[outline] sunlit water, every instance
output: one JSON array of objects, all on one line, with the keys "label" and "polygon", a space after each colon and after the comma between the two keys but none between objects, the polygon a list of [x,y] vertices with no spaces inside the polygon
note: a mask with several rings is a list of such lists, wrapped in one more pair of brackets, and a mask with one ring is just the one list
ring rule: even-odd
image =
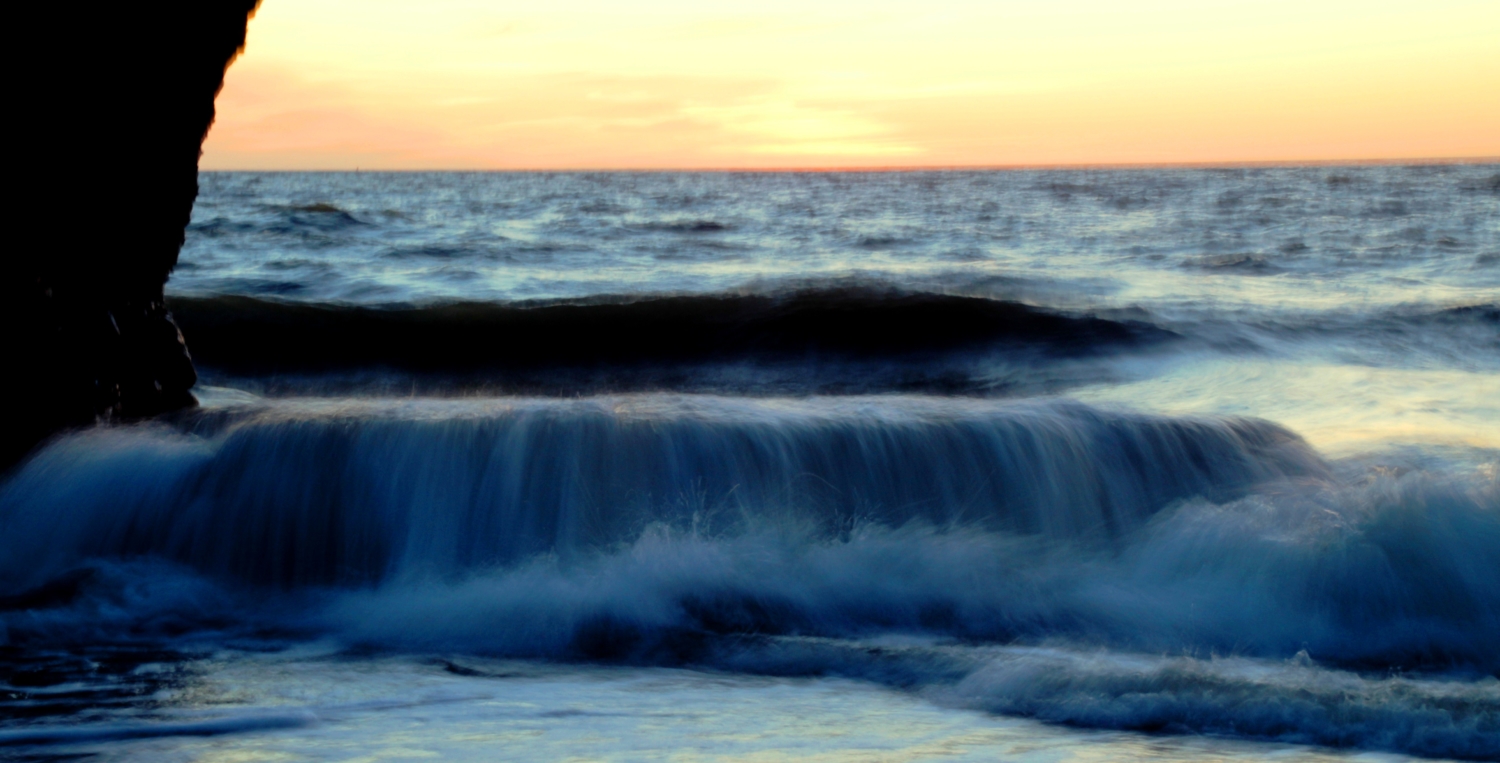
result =
[{"label": "sunlit water", "polygon": [[787,679],[648,668],[571,667],[489,661],[405,660],[382,657],[319,656],[314,649],[273,655],[221,654],[173,667],[193,677],[162,693],[166,706],[138,722],[107,727],[113,733],[170,724],[199,732],[109,745],[76,745],[73,749],[108,749],[112,758],[171,761],[369,760],[652,760],[944,760],[1036,763],[1131,760],[1182,761],[1384,762],[1403,759],[1390,754],[1337,752],[1286,744],[1249,744],[1225,738],[1162,736],[1067,729],[965,709],[942,698],[881,689],[843,679]]},{"label": "sunlit water", "polygon": [[[0,499],[0,755],[137,760],[659,759],[1312,761],[1500,758],[1500,166],[923,173],[207,174],[170,293],[203,355],[255,349],[258,366],[203,366],[202,411],[151,424],[103,428],[62,438],[6,479]],[[656,303],[677,294],[663,330],[598,368],[505,368],[506,335],[494,337],[495,364],[412,366],[328,346],[338,367],[278,366],[277,348],[252,348],[208,320],[270,330],[285,304],[398,311],[382,331],[417,331],[448,302],[469,300],[504,310]],[[1081,347],[1035,329],[924,352],[872,342],[848,351],[837,316],[874,314],[912,294],[1013,302],[1093,333]],[[728,295],[763,295],[793,312],[746,314],[724,331],[735,352],[662,361],[682,322],[708,322]],[[961,331],[970,302],[939,302],[934,331]]]}]

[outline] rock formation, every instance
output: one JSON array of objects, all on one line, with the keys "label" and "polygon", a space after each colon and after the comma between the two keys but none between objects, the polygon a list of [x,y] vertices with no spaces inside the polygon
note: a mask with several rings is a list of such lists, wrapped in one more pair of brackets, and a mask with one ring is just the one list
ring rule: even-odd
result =
[{"label": "rock formation", "polygon": [[12,10],[12,179],[9,251],[0,279],[0,307],[6,331],[5,370],[0,373],[9,416],[0,439],[0,467],[8,466],[54,431],[106,419],[135,418],[193,405],[194,369],[181,336],[163,300],[163,286],[175,263],[197,191],[197,163],[226,68],[244,44],[247,21],[259,0],[164,0],[133,4],[118,0],[84,0],[76,3],[26,3]]}]

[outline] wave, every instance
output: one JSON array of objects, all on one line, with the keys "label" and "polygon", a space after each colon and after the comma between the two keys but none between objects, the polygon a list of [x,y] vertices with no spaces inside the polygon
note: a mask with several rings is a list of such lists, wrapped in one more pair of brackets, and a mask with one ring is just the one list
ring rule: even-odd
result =
[{"label": "wave", "polygon": [[633,227],[643,230],[678,233],[709,233],[729,231],[734,226],[724,223],[707,219],[687,219],[682,220],[656,221],[641,223]]},{"label": "wave", "polygon": [[217,736],[304,727],[312,724],[317,719],[308,713],[268,713],[259,715],[239,714],[228,717],[193,721],[169,722],[100,724],[85,726],[36,727],[13,730],[0,730],[0,747],[130,740],[180,736]]},{"label": "wave", "polygon": [[[1136,531],[1102,544],[991,530],[977,524],[941,527],[918,522],[897,526],[864,520],[834,534],[786,520],[715,533],[700,525],[655,523],[616,544],[479,564],[456,576],[443,570],[477,530],[463,518],[439,515],[426,527],[406,528],[403,571],[383,582],[297,589],[250,588],[216,573],[257,568],[223,542],[201,555],[182,554],[173,541],[199,536],[211,511],[233,515],[238,506],[194,507],[177,528],[128,512],[91,530],[96,539],[134,533],[134,547],[69,545],[64,533],[38,534],[36,518],[10,547],[9,581],[50,576],[35,563],[75,553],[70,569],[88,571],[67,596],[0,611],[0,632],[11,645],[58,645],[182,637],[197,632],[221,638],[261,634],[331,634],[351,644],[408,651],[657,664],[696,664],[780,674],[886,675],[894,684],[947,681],[977,668],[969,651],[904,666],[841,654],[849,642],[895,634],[952,639],[951,646],[1066,645],[1071,649],[1211,660],[1219,656],[1279,660],[1298,659],[1375,676],[1452,670],[1456,679],[1500,688],[1500,579],[1500,483],[1494,475],[1412,474],[1377,473],[1354,485],[1285,486],[1224,503],[1192,498],[1158,513]],[[336,555],[370,536],[323,537],[323,544],[296,546],[299,527],[272,515],[258,530],[238,521],[262,568],[284,566],[293,552]],[[199,569],[142,554],[178,555]],[[26,576],[13,575],[17,562],[32,564]]]},{"label": "wave", "polygon": [[1430,319],[1445,323],[1473,323],[1500,328],[1500,303],[1466,305],[1443,309],[1429,314]]},{"label": "wave", "polygon": [[187,234],[193,238],[217,239],[256,238],[267,235],[290,238],[302,244],[318,248],[338,245],[347,235],[370,224],[338,206],[324,202],[307,204],[260,204],[249,215],[233,216],[219,215],[190,222],[186,227]]},{"label": "wave", "polygon": [[204,414],[185,424],[195,435],[147,427],[103,431],[62,440],[33,458],[3,488],[0,517],[11,530],[0,566],[8,580],[36,579],[92,558],[162,557],[230,578],[290,587],[383,580],[419,571],[452,575],[541,553],[571,555],[619,544],[656,522],[719,534],[738,527],[771,526],[837,534],[858,523],[962,525],[1066,539],[1105,538],[1130,532],[1168,503],[1198,495],[1227,500],[1264,481],[1326,474],[1323,463],[1299,438],[1274,424],[1246,419],[1172,419],[1104,411],[1068,403],[989,405],[872,398],[821,404],[712,398],[648,397],[561,402],[532,401],[309,404]]},{"label": "wave", "polygon": [[1197,659],[1181,657],[1129,657],[1055,649],[1014,650],[982,667],[942,694],[952,704],[1071,725],[1156,732],[1203,733],[1267,739],[1287,743],[1394,750],[1416,755],[1494,761],[1500,752],[1500,681],[1424,680],[1400,676],[1372,678],[1320,669],[1303,652],[1282,664],[1243,659]]},{"label": "wave", "polygon": [[1266,257],[1258,254],[1230,254],[1189,258],[1181,264],[1185,268],[1224,273],[1235,273],[1247,275],[1273,275],[1284,272],[1283,268]]},{"label": "wave", "polygon": [[[1500,677],[1500,584],[1491,573],[1500,557],[1500,506],[1494,484],[1454,488],[1432,479],[1383,477],[1366,486],[1249,497],[1220,505],[1198,499],[1177,506],[1115,544],[1102,546],[965,527],[858,525],[843,537],[826,537],[783,527],[718,536],[657,526],[624,547],[571,560],[550,554],[446,583],[423,575],[341,595],[320,614],[325,626],[360,644],[516,656],[663,663],[697,662],[772,672],[839,672],[826,656],[767,658],[760,649],[781,649],[778,643],[744,642],[746,637],[859,639],[892,632],[960,638],[962,643],[1065,643],[1143,653],[1290,659],[1300,653],[1327,664],[1375,672],[1457,668]],[[917,671],[929,677],[958,670],[926,666]]]},{"label": "wave", "polygon": [[362,225],[366,224],[349,212],[333,204],[325,202],[316,202],[311,204],[289,205],[267,205],[267,209],[280,215],[280,224],[272,226],[271,230],[285,230],[288,225],[321,229],[336,229]]},{"label": "wave", "polygon": [[1031,357],[1072,358],[1161,343],[1177,336],[1144,322],[1067,314],[1023,304],[972,297],[851,288],[802,291],[778,295],[731,294],[537,303],[455,303],[413,307],[379,307],[283,302],[244,297],[174,297],[170,305],[200,364],[236,375],[315,373],[362,368],[383,368],[431,374],[516,373],[549,369],[591,369],[734,362],[797,363],[852,361],[926,361],[938,356],[977,351],[1021,353]]},{"label": "wave", "polygon": [[1339,309],[1273,315],[1248,313],[1236,316],[1190,313],[1162,323],[1197,342],[1221,352],[1305,355],[1310,348],[1316,357],[1343,357],[1359,364],[1380,367],[1423,368],[1440,367],[1479,371],[1500,371],[1500,304],[1478,302],[1453,305],[1417,303],[1366,310]]},{"label": "wave", "polygon": [[1331,310],[1300,316],[1282,316],[1274,320],[1250,320],[1244,324],[1263,331],[1330,337],[1378,338],[1385,337],[1392,341],[1415,343],[1426,341],[1457,341],[1471,346],[1500,346],[1500,303],[1475,303],[1455,305],[1437,306],[1429,304],[1402,305],[1374,311]]},{"label": "wave", "polygon": [[[59,439],[24,465],[0,490],[0,638],[10,655],[87,644],[293,643],[331,638],[354,649],[442,655],[468,676],[464,655],[690,666],[759,674],[845,676],[918,691],[941,703],[1082,726],[1215,734],[1488,760],[1500,749],[1500,478],[1492,462],[1450,472],[1325,462],[1282,427],[1249,419],[1170,418],[1106,411],[1060,401],[1015,403],[884,397],[808,401],[639,396],[578,400],[288,402],[203,412],[176,423],[100,429]],[[66,680],[16,672],[7,685]]]},{"label": "wave", "polygon": [[1500,195],[1500,173],[1495,173],[1486,177],[1478,179],[1471,179],[1461,183],[1459,187],[1464,191],[1482,193],[1488,193]]},{"label": "wave", "polygon": [[77,599],[48,608],[0,614],[11,648],[109,640],[181,641],[187,633],[244,644],[335,639],[357,655],[377,651],[443,655],[451,673],[484,678],[483,656],[699,667],[738,673],[855,678],[919,692],[938,703],[1073,725],[1174,733],[1202,733],[1486,761],[1500,751],[1500,631],[1500,490],[1494,476],[1377,473],[1356,485],[1286,486],[1222,504],[1193,499],[1160,512],[1136,532],[1102,547],[965,527],[859,525],[839,537],[784,526],[717,535],[656,525],[626,544],[577,556],[543,554],[459,576],[409,575],[379,585],[251,595],[163,562],[97,560]]}]

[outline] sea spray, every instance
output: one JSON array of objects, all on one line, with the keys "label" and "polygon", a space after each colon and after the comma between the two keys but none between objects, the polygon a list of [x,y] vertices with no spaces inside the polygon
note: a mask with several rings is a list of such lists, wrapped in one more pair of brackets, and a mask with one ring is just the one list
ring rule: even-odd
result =
[{"label": "sea spray", "polygon": [[917,691],[939,703],[1095,727],[1218,734],[1291,742],[1374,748],[1437,756],[1487,760],[1500,748],[1500,589],[1490,571],[1500,551],[1500,509],[1493,474],[1374,474],[1360,485],[1296,484],[1222,504],[1190,499],[1158,513],[1143,526],[1112,540],[1058,539],[964,526],[856,524],[834,536],[809,526],[743,527],[717,534],[654,523],[632,540],[569,555],[545,552],[517,563],[475,567],[461,575],[408,573],[376,585],[284,591],[244,585],[163,562],[89,562],[92,576],[69,601],[1,616],[15,648],[168,643],[184,649],[226,640],[263,649],[322,638],[354,651],[446,656],[463,675],[463,655],[707,668],[731,673],[848,677]]}]

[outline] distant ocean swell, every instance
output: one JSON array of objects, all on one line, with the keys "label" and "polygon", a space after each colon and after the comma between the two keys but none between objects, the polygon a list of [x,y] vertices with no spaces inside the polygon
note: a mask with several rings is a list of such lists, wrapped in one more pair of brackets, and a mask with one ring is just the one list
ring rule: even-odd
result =
[{"label": "distant ocean swell", "polygon": [[527,303],[458,302],[418,306],[369,306],[280,302],[247,297],[173,298],[172,309],[192,337],[195,355],[206,365],[237,373],[308,372],[379,366],[412,371],[449,372],[716,361],[887,358],[906,355],[923,359],[949,352],[993,347],[1066,357],[1167,341],[1176,335],[1149,324],[1073,314],[1012,302],[962,296],[859,287],[808,289],[777,293],[641,296]]},{"label": "distant ocean swell", "polygon": [[1,622],[12,645],[176,638],[185,633],[321,633],[376,648],[466,654],[699,665],[755,672],[854,676],[931,692],[937,700],[1091,726],[1218,733],[1481,759],[1500,752],[1500,480],[1491,471],[1398,474],[1377,470],[1341,479],[1291,432],[1258,420],[1162,418],[1046,402],[998,404],[849,397],[838,404],[648,396],[576,401],[290,403],[205,416],[176,430],[156,427],[97,432],[59,441],[26,465],[0,495],[0,519],[6,527]]},{"label": "distant ocean swell", "polygon": [[529,302],[456,302],[387,306],[288,302],[240,296],[175,297],[170,304],[190,341],[196,361],[208,379],[280,394],[529,394],[550,396],[657,390],[766,394],[848,394],[899,392],[975,395],[1050,393],[1115,377],[1109,365],[1114,359],[1199,351],[1276,355],[1302,343],[1357,343],[1376,362],[1439,363],[1500,371],[1500,305],[1485,303],[1444,307],[1413,305],[1363,312],[1327,311],[1262,320],[1226,320],[1217,315],[1160,317],[1140,308],[1098,314],[981,297],[837,283],[778,291],[692,295],[643,295]]},{"label": "distant ocean swell", "polygon": [[1328,305],[1329,295],[1384,304],[1492,301],[1497,253],[1495,165],[1443,167],[1315,168],[1215,171],[816,173],[207,173],[172,290],[182,295],[242,294],[366,304],[438,300],[588,299],[601,294],[722,293],[758,284],[833,277],[881,278],[900,285],[1029,300],[1065,296],[1069,304],[1154,305],[1167,301],[1274,313],[1289,305]]}]

